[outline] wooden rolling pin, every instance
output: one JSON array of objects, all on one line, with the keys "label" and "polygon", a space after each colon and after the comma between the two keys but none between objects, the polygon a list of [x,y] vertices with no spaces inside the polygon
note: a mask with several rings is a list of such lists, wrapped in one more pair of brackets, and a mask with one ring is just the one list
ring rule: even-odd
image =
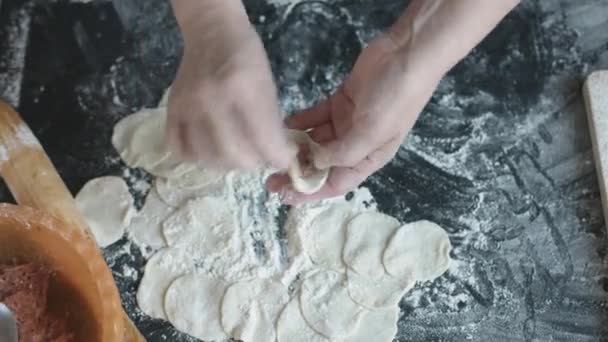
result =
[{"label": "wooden rolling pin", "polygon": [[[15,111],[4,102],[0,100],[0,172],[18,204],[31,207],[49,213],[67,224],[78,228],[90,241],[93,246],[97,245],[89,228],[79,211],[71,194],[62,180],[37,139]],[[96,247],[92,260],[88,261],[92,272],[98,279],[100,297],[114,305],[113,309],[122,314],[122,325],[114,328],[122,329],[125,342],[146,341],[128,317],[121,304],[119,293],[109,268],[105,262],[99,248]]]}]

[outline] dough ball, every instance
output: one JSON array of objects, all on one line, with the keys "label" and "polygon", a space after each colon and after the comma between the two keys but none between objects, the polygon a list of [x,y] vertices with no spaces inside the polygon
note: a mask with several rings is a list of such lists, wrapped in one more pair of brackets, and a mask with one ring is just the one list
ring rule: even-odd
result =
[{"label": "dough ball", "polygon": [[75,197],[77,206],[83,215],[93,234],[97,242],[101,247],[105,247],[115,242],[121,238],[125,231],[125,227],[129,225],[132,218],[136,213],[133,203],[133,199],[126,184],[120,177],[108,176],[89,180]]},{"label": "dough ball", "polygon": [[276,337],[275,325],[279,314],[282,311],[289,299],[287,288],[280,283],[269,280],[257,279],[255,280],[235,283],[228,288],[222,301],[221,308],[221,323],[225,331],[234,338],[244,341],[266,341],[270,342],[275,341]]},{"label": "dough ball", "polygon": [[227,288],[228,284],[221,280],[215,279],[207,275],[201,274],[189,274],[176,279],[167,290],[165,296],[164,307],[168,320],[179,330],[202,340],[223,340],[229,337],[224,331],[220,322],[220,309],[221,301]]},{"label": "dough ball", "polygon": [[133,240],[140,246],[147,246],[156,249],[166,246],[165,240],[162,233],[162,222],[174,212],[175,208],[171,207],[161,200],[153,188],[147,195],[144,205],[137,216],[133,218],[130,225],[127,227],[127,231]]},{"label": "dough ball", "polygon": [[349,295],[355,302],[371,310],[383,309],[397,306],[403,297],[415,284],[415,280],[413,276],[407,277],[395,278],[387,274],[375,279],[365,277],[350,269],[347,269],[347,287]]},{"label": "dough ball", "polygon": [[300,303],[302,314],[308,324],[317,332],[330,339],[342,339],[348,337],[358,328],[363,308],[352,300],[348,294],[346,287],[346,279],[341,273],[325,270],[321,270],[304,279],[301,289],[300,298]]},{"label": "dough ball", "polygon": [[391,308],[381,310],[365,311],[361,318],[359,329],[355,331],[353,335],[348,338],[348,342],[392,342],[398,331],[397,325],[399,317],[399,306],[395,306]]},{"label": "dough ball", "polygon": [[421,281],[432,280],[438,277],[446,271],[449,267],[451,245],[447,233],[440,227],[434,223],[427,221],[419,221],[407,224],[398,229],[389,242],[383,256],[383,262],[387,272],[393,276],[398,278],[404,275],[412,274],[416,279]]},{"label": "dough ball", "polygon": [[288,170],[292,185],[295,190],[301,193],[310,194],[314,193],[320,190],[326,182],[329,175],[329,169],[319,170],[315,168],[312,161],[312,157],[314,153],[320,146],[311,139],[307,133],[297,130],[288,130],[289,139],[294,142],[299,146],[299,150],[298,155]]},{"label": "dough ball", "polygon": [[277,327],[277,338],[278,342],[330,342],[330,340],[313,330],[304,319],[301,313],[298,297],[292,298],[283,310],[278,320]]},{"label": "dough ball", "polygon": [[164,303],[166,291],[175,279],[194,270],[194,263],[184,250],[174,249],[162,249],[152,256],[145,266],[144,275],[140,283],[137,293],[137,301],[141,310],[148,315],[154,318],[167,319],[164,309]]},{"label": "dough ball", "polygon": [[400,225],[399,221],[392,217],[378,212],[365,212],[356,216],[348,223],[347,228],[346,240],[343,252],[343,258],[345,263],[353,270],[363,276],[370,278],[381,278],[385,272],[382,262],[382,255],[389,240],[396,230]]},{"label": "dough ball", "polygon": [[345,265],[342,259],[342,251],[345,244],[346,234],[346,224],[353,213],[352,208],[346,205],[332,205],[313,218],[307,230],[306,238],[303,240],[308,253],[313,263],[326,268],[341,271],[345,270]]}]

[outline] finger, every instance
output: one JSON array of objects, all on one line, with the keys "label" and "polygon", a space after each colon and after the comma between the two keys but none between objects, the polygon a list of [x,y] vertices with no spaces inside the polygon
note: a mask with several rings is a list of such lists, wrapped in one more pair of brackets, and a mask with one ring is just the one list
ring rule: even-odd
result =
[{"label": "finger", "polygon": [[335,131],[332,123],[329,122],[315,128],[308,133],[312,139],[318,143],[326,143],[336,138]]},{"label": "finger", "polygon": [[285,130],[278,121],[273,129],[266,128],[250,129],[249,131],[252,136],[251,140],[257,152],[261,157],[264,162],[279,170],[285,170],[296,157],[297,151],[297,146],[288,139]]},{"label": "finger", "polygon": [[289,185],[290,183],[290,179],[288,175],[287,174],[283,174],[277,173],[277,174],[270,175],[266,181],[266,188],[271,192],[276,193],[281,192],[284,188],[284,187]]},{"label": "finger", "polygon": [[318,126],[328,121],[330,116],[331,109],[331,105],[332,97],[326,99],[312,107],[292,115],[287,118],[286,121],[288,128],[293,129],[305,130],[311,128]]},{"label": "finger", "polygon": [[282,192],[282,198],[283,202],[293,205],[335,197],[342,195],[358,187],[365,179],[388,163],[394,156],[400,145],[401,139],[396,137],[375,151],[354,167],[353,168],[343,167],[333,167],[325,185],[321,190],[316,193],[307,195],[295,191],[289,187],[283,187]]},{"label": "finger", "polygon": [[193,151],[188,141],[188,134],[187,125],[186,125],[180,121],[174,120],[168,120],[166,128],[166,139],[169,149],[174,153],[180,157],[186,159],[193,158]]},{"label": "finger", "polygon": [[356,165],[369,155],[386,141],[384,136],[378,133],[370,123],[363,122],[359,122],[354,126],[343,136],[322,145],[313,156],[315,166],[319,169],[325,169],[334,166],[351,167]]},{"label": "finger", "polygon": [[210,147],[217,151],[217,156],[219,156],[212,162],[225,168],[238,169],[252,169],[260,166],[261,162],[259,155],[254,149],[252,145],[246,141],[246,134],[239,125],[233,122],[233,118],[229,114],[224,116],[226,119],[219,122],[214,121],[209,123],[210,126],[205,131],[210,133],[212,141]]}]

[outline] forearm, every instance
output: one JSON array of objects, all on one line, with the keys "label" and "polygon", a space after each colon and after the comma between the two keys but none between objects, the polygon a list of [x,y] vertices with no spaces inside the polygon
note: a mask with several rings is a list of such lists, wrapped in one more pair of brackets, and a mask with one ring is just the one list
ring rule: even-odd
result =
[{"label": "forearm", "polygon": [[214,37],[223,31],[230,35],[230,31],[241,30],[245,25],[249,25],[248,18],[241,0],[171,0],[172,7],[186,45],[196,45],[196,42],[205,41],[205,37]]},{"label": "forearm", "polygon": [[406,67],[412,71],[445,73],[463,58],[518,4],[520,0],[414,0],[409,6],[406,11],[393,26],[389,33],[403,54]]}]

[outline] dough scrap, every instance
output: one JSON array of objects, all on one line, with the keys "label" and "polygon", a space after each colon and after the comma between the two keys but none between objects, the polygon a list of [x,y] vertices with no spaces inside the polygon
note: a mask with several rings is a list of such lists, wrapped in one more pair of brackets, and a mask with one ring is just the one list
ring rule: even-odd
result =
[{"label": "dough scrap", "polygon": [[321,270],[306,278],[303,281],[300,294],[300,305],[303,316],[308,324],[317,332],[330,339],[339,339],[346,338],[350,335],[358,328],[363,308],[352,300],[348,294],[346,287],[344,275],[337,272],[325,270]]},{"label": "dough scrap", "polygon": [[150,317],[168,320],[164,308],[164,300],[167,289],[175,279],[194,270],[194,265],[184,261],[192,262],[185,254],[185,250],[173,249],[162,249],[153,255],[148,261],[145,267],[144,274],[139,286],[137,293],[137,301],[140,309]]},{"label": "dough scrap", "polygon": [[330,340],[318,333],[308,325],[301,313],[299,301],[298,297],[294,297],[289,302],[282,312],[278,320],[277,327],[277,338],[278,342],[330,342]]},{"label": "dough scrap", "polygon": [[133,199],[126,184],[122,178],[113,176],[108,176],[93,179],[86,183],[76,196],[76,204],[84,217],[92,232],[98,244],[102,247],[106,247],[120,239],[123,235],[126,227],[130,224],[131,220],[136,213],[133,203]]},{"label": "dough scrap", "polygon": [[349,296],[352,300],[370,310],[384,309],[397,306],[402,298],[415,284],[415,280],[413,276],[407,277],[402,277],[398,279],[386,274],[379,278],[375,279],[368,278],[360,275],[354,271],[348,268],[347,273],[347,287]]},{"label": "dough scrap", "polygon": [[168,245],[171,246],[181,246],[196,243],[199,248],[209,254],[213,254],[226,248],[235,233],[236,227],[236,222],[230,208],[222,198],[210,197],[203,197],[188,202],[169,217],[163,224],[163,234]]},{"label": "dough scrap", "polygon": [[397,325],[400,311],[399,306],[393,306],[395,307],[381,310],[365,311],[361,318],[359,329],[355,331],[353,335],[348,338],[348,342],[392,342],[398,331]]},{"label": "dough scrap", "polygon": [[143,207],[137,216],[133,218],[130,225],[127,227],[127,231],[133,240],[140,246],[147,246],[156,249],[167,246],[162,233],[162,222],[174,212],[175,208],[171,207],[161,200],[154,189],[151,189],[147,196]]},{"label": "dough scrap", "polygon": [[392,217],[378,212],[367,212],[356,215],[347,225],[346,241],[344,246],[343,255],[344,262],[353,270],[363,276],[374,279],[382,277],[385,272],[382,262],[382,256],[385,248],[389,240],[396,230],[400,225],[399,221]]},{"label": "dough scrap", "polygon": [[279,314],[289,300],[288,292],[287,288],[280,283],[262,279],[258,279],[251,281],[239,282],[232,285],[227,289],[221,304],[221,323],[225,331],[234,338],[244,341],[274,342],[276,338],[276,333],[275,326]]},{"label": "dough scrap", "polygon": [[178,278],[170,285],[166,292],[164,302],[164,307],[167,318],[177,329],[202,340],[223,340],[229,337],[223,329],[220,322],[220,308],[221,302],[228,285],[226,282],[211,277],[203,274],[190,274]]},{"label": "dough scrap", "polygon": [[344,271],[346,267],[342,258],[342,251],[345,244],[346,236],[346,224],[348,220],[353,214],[353,209],[346,205],[333,205],[314,217],[308,227],[306,237],[303,241],[310,257],[314,264],[338,271]]},{"label": "dough scrap", "polygon": [[423,281],[432,280],[440,276],[449,268],[451,244],[448,235],[441,227],[434,223],[427,221],[419,221],[407,224],[398,229],[387,245],[383,255],[383,263],[388,273],[397,278],[401,277],[405,274],[412,274],[416,280]]},{"label": "dough scrap", "polygon": [[[308,162],[309,165],[303,165],[297,157],[288,170],[292,185],[295,190],[301,193],[308,194],[314,193],[320,190],[326,182],[329,175],[329,169],[319,170],[312,165],[312,161]],[[299,157],[301,153],[307,154],[306,158],[311,159],[311,157],[319,147],[317,143],[311,139],[309,135],[306,132],[297,130],[288,130],[289,139],[297,144],[300,148]]]}]

